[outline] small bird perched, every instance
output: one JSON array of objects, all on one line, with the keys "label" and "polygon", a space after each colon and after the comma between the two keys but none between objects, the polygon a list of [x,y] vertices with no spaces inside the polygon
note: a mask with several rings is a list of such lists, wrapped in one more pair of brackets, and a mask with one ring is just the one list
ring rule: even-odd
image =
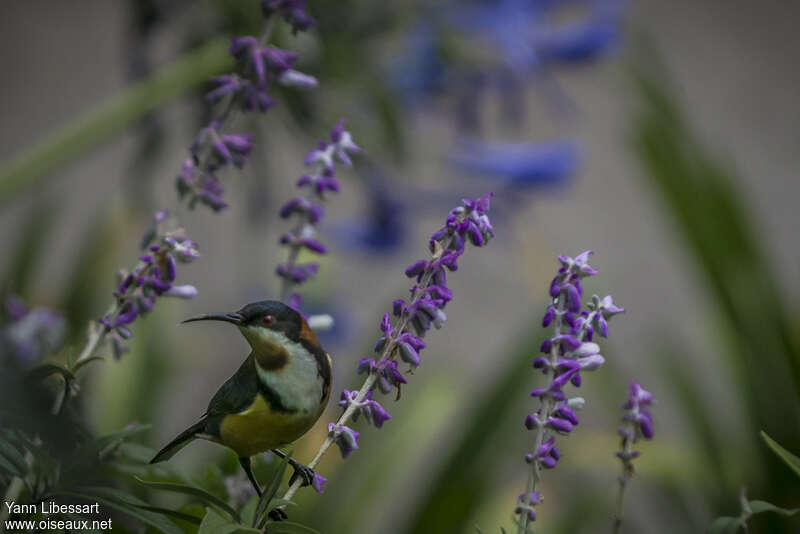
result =
[{"label": "small bird perched", "polygon": [[[208,314],[188,319],[183,322],[214,320],[235,324],[253,350],[234,375],[224,383],[212,398],[203,417],[169,443],[151,460],[151,464],[167,460],[194,439],[205,439],[231,448],[239,457],[240,464],[260,497],[261,490],[251,468],[250,456],[270,450],[281,457],[286,455],[277,448],[294,442],[312,427],[325,409],[329,398],[332,373],[331,360],[301,314],[281,302],[268,300],[248,304],[236,312]],[[290,458],[289,463],[306,486],[314,482],[313,470]]]}]

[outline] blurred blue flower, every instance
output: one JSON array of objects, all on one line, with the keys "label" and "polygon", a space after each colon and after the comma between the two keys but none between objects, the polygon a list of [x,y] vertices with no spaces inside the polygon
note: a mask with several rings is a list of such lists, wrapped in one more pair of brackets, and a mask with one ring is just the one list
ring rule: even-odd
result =
[{"label": "blurred blue flower", "polygon": [[332,234],[340,246],[348,250],[358,249],[380,254],[385,254],[394,251],[404,243],[407,235],[408,225],[403,223],[407,220],[411,206],[402,199],[405,195],[393,189],[390,177],[376,165],[365,161],[366,171],[359,174],[365,188],[365,193],[368,197],[366,213],[353,220],[346,221],[335,226]]},{"label": "blurred blue flower", "polygon": [[445,69],[446,65],[440,51],[434,26],[427,21],[412,30],[405,44],[406,52],[396,57],[389,68],[388,76],[390,85],[406,98],[408,104],[419,97],[440,91],[444,85]]},{"label": "blurred blue flower", "polygon": [[489,175],[505,180],[508,186],[515,188],[526,188],[543,185],[556,185],[562,183],[577,170],[579,163],[579,151],[576,142],[564,140],[552,141],[544,143],[522,142],[518,143],[488,142],[473,140],[462,141],[456,152],[451,155],[452,161],[461,168],[476,174]]}]

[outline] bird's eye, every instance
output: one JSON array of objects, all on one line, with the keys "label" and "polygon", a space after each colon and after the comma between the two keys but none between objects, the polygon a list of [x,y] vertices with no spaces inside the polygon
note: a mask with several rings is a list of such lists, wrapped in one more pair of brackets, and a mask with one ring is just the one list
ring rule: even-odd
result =
[{"label": "bird's eye", "polygon": [[262,319],[262,323],[266,326],[271,326],[274,322],[274,317],[271,315],[265,315]]}]

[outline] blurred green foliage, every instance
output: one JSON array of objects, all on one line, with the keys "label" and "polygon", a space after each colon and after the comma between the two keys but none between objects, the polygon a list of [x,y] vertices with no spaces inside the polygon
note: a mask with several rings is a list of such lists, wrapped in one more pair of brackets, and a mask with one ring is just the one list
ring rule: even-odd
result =
[{"label": "blurred green foliage", "polygon": [[[632,143],[644,170],[643,176],[654,188],[696,262],[699,275],[718,306],[723,331],[717,338],[726,341],[719,351],[734,373],[750,431],[736,437],[739,442],[753,441],[757,429],[764,430],[791,449],[800,450],[800,356],[789,313],[755,226],[750,218],[748,206],[737,186],[733,173],[711,155],[692,131],[675,98],[665,69],[651,49],[641,46],[633,71],[640,108],[633,123]],[[736,482],[750,486],[752,494],[776,503],[800,503],[800,486],[765,447],[753,447],[758,455],[737,458],[746,469],[747,480]],[[696,392],[703,392],[703,382],[722,376],[689,376],[676,369],[673,374],[681,388],[677,393],[691,411],[684,416],[696,419],[710,465],[716,465],[717,476],[724,477],[723,469],[713,457],[719,455],[719,448],[731,446],[715,441],[717,415],[708,412]],[[789,523],[770,520],[769,532],[792,532]]]}]

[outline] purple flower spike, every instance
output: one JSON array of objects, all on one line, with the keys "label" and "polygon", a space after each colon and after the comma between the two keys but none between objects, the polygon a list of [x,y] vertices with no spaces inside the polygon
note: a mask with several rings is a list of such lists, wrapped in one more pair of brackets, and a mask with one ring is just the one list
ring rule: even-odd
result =
[{"label": "purple flower spike", "polygon": [[[325,200],[325,193],[339,191],[339,184],[334,177],[335,165],[333,159],[337,150],[344,149],[343,139],[340,143],[321,142],[316,150],[312,151],[306,159],[305,163],[314,167],[309,173],[301,176],[297,181],[297,188],[305,188],[305,195],[292,198],[281,207],[279,214],[281,218],[293,217],[297,222],[295,229],[281,237],[280,243],[290,248],[289,257],[291,262],[280,266],[277,272],[283,279],[280,298],[286,299],[291,290],[291,285],[303,282],[314,276],[317,272],[299,273],[294,262],[297,256],[298,248],[302,247],[322,255],[327,252],[327,247],[316,238],[317,227],[326,212],[320,202]],[[273,48],[264,50],[265,61],[274,68],[281,68],[286,73],[300,74],[288,69],[296,58],[296,54]],[[294,276],[300,274],[309,276]]]},{"label": "purple flower spike", "polygon": [[626,402],[622,405],[623,411],[622,419],[623,424],[618,430],[621,440],[620,450],[614,454],[621,460],[622,473],[619,479],[619,498],[621,498],[627,484],[634,474],[633,460],[638,457],[640,453],[632,448],[642,438],[648,440],[653,438],[654,433],[652,416],[647,408],[655,402],[654,396],[643,388],[637,382],[632,382],[629,387],[628,397]]},{"label": "purple flower spike", "polygon": [[[525,418],[525,426],[534,432],[535,441],[539,446],[525,455],[526,462],[532,467],[529,482],[534,490],[541,475],[541,469],[551,469],[557,466],[561,454],[555,444],[556,436],[570,434],[580,422],[575,410],[583,408],[584,399],[580,397],[569,398],[564,390],[570,386],[580,387],[582,383],[582,372],[596,370],[606,362],[600,352],[600,346],[591,341],[596,328],[603,337],[608,334],[607,319],[625,310],[616,306],[610,296],[602,300],[595,296],[583,307],[583,278],[595,275],[598,271],[587,263],[592,251],[585,251],[574,257],[563,255],[557,256],[560,266],[550,284],[549,292],[551,299],[542,318],[542,327],[553,328],[552,333],[540,346],[540,354],[533,359],[533,368],[541,370],[547,381],[547,385],[531,390],[531,396],[539,400],[539,409]],[[631,424],[635,423],[643,436],[651,430],[649,414],[645,411],[640,411],[634,416],[630,416]],[[521,516],[521,524],[527,528],[527,522],[536,519],[531,507],[516,510]],[[448,221],[448,228],[459,230],[462,226],[456,218]],[[465,208],[471,208],[472,204],[465,202]],[[480,207],[476,205],[474,210],[479,211]],[[639,394],[633,391],[632,398]]]}]

